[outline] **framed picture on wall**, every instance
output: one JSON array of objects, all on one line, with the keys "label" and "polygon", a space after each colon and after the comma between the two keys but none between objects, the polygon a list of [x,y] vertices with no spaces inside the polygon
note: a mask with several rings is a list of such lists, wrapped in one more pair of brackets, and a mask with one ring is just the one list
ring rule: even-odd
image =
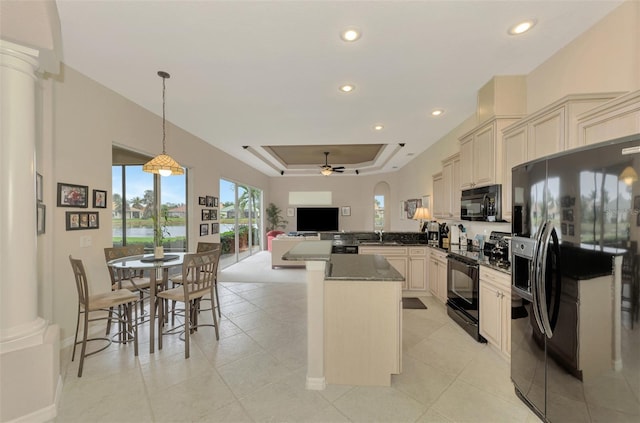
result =
[{"label": "framed picture on wall", "polygon": [[213,197],[213,202],[212,206],[214,207],[218,207],[219,203],[219,201],[218,197]]},{"label": "framed picture on wall", "polygon": [[219,232],[219,223],[212,223],[211,226],[211,234],[218,234]]},{"label": "framed picture on wall", "polygon": [[210,213],[209,209],[202,209],[201,212],[201,220],[205,221],[210,220]]},{"label": "framed picture on wall", "polygon": [[345,206],[341,207],[341,215],[344,216],[350,216],[351,214],[351,207],[349,206]]},{"label": "framed picture on wall", "polygon": [[43,203],[38,203],[37,206],[37,235],[44,234],[45,232],[45,225],[46,207]]},{"label": "framed picture on wall", "polygon": [[209,234],[209,224],[207,223],[203,223],[205,224],[200,224],[200,236],[205,236]]},{"label": "framed picture on wall", "polygon": [[198,197],[198,204],[200,205],[204,205],[202,206],[206,205],[206,198],[204,197]]},{"label": "framed picture on wall", "polygon": [[218,218],[218,210],[216,209],[211,209],[210,212],[210,219],[208,220],[217,220]]},{"label": "framed picture on wall", "polygon": [[99,190],[93,190],[93,207],[96,208],[107,208],[107,200],[106,202],[107,195],[107,191]]},{"label": "framed picture on wall", "polygon": [[40,173],[36,173],[36,198],[38,202],[42,202],[43,200],[43,177]]},{"label": "framed picture on wall", "polygon": [[66,183],[57,183],[57,206],[62,207],[71,207],[88,208],[88,186],[70,184]]},{"label": "framed picture on wall", "polygon": [[406,201],[406,215],[407,219],[413,219],[413,217],[418,207],[421,207],[421,200],[419,199],[410,199]]},{"label": "framed picture on wall", "polygon": [[213,207],[214,199],[214,197],[212,196],[206,196],[206,204],[204,204],[208,207]]}]

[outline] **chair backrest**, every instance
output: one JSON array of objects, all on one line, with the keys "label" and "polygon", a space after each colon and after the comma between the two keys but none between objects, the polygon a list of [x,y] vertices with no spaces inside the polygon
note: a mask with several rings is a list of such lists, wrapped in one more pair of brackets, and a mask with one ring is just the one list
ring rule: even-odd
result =
[{"label": "chair backrest", "polygon": [[204,294],[212,289],[215,282],[215,277],[217,270],[220,254],[220,249],[198,253],[185,254],[184,258],[182,270],[183,289],[186,297],[196,292]]},{"label": "chair backrest", "polygon": [[89,295],[87,278],[84,266],[82,260],[78,259],[73,259],[71,255],[69,255],[69,258],[76,282],[76,286],[78,294],[78,301],[86,307],[88,307]]},{"label": "chair backrest", "polygon": [[[144,245],[140,244],[131,245],[116,247],[108,247],[104,248],[105,258],[106,262],[113,260],[131,256],[144,255]],[[112,284],[119,282],[119,272],[113,268],[108,268]],[[142,276],[143,272],[141,271],[129,271],[132,272],[124,276],[125,279],[138,276]]]},{"label": "chair backrest", "polygon": [[220,250],[220,243],[204,242],[198,242],[196,252],[198,253],[216,250]]}]

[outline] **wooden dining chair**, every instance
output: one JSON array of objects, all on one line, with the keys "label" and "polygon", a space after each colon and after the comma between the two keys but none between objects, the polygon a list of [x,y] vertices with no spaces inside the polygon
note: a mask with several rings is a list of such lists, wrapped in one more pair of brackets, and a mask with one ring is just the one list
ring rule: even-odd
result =
[{"label": "wooden dining chair", "polygon": [[[134,355],[138,355],[137,320],[137,308],[138,296],[134,293],[127,289],[118,289],[96,294],[90,294],[87,276],[82,260],[75,259],[69,254],[69,258],[74,275],[78,296],[78,305],[77,320],[72,357],[73,362],[75,358],[76,346],[82,343],[78,376],[81,377],[83,372],[84,359],[105,349],[113,342],[113,337],[88,338],[89,323],[101,320],[113,321],[118,322],[120,327],[119,342],[126,343],[133,340],[134,346]],[[99,349],[88,353],[86,352],[87,342],[99,340],[106,341],[106,345]],[[83,330],[82,341],[78,341],[78,335],[81,315],[83,318]],[[90,317],[90,313],[96,313],[97,317]],[[132,320],[132,311],[135,316]],[[122,309],[122,314],[118,311]]]},{"label": "wooden dining chair", "polygon": [[[214,326],[216,339],[219,339],[218,321],[214,307],[211,307],[213,324],[198,323],[198,314],[200,302],[208,293],[213,299],[214,293],[214,277],[216,273],[219,260],[220,250],[215,250],[198,253],[185,254],[182,269],[182,282],[180,286],[167,290],[159,292],[157,296],[168,301],[184,303],[184,323],[185,359],[190,357],[190,335],[196,328],[204,326]],[[175,333],[175,327],[166,332],[164,328],[165,322],[165,301],[159,301],[158,332],[158,348],[162,350],[162,341],[164,334]]]}]

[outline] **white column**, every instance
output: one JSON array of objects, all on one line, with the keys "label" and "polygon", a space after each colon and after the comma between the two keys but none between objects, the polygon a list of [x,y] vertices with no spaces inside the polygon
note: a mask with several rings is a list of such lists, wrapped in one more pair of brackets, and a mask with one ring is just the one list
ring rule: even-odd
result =
[{"label": "white column", "polygon": [[0,278],[0,346],[4,351],[8,343],[21,344],[33,342],[27,338],[41,334],[47,323],[37,315],[36,224],[35,161],[35,96],[37,60],[18,50],[18,46],[3,42],[0,46],[0,130],[1,137],[0,162]]},{"label": "white column", "polygon": [[307,289],[307,351],[308,358],[307,369],[306,389],[313,390],[324,390],[326,386],[326,382],[324,372],[324,282],[326,261],[306,261],[306,267]]},{"label": "white column", "polygon": [[8,42],[0,39],[0,375],[0,421],[50,421],[56,414],[55,400],[60,388],[59,363],[59,328],[55,325],[49,325],[38,313],[35,165],[36,137],[36,98],[38,58],[38,51]]}]

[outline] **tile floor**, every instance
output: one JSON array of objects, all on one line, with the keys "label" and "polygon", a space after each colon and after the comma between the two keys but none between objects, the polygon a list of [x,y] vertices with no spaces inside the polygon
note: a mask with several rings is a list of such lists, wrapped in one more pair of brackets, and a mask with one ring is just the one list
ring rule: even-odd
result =
[{"label": "tile floor", "polygon": [[487,345],[477,343],[446,316],[444,306],[432,297],[423,297],[428,310],[403,310],[403,374],[392,377],[392,387],[361,387],[330,385],[323,391],[305,391],[306,353],[306,286],[302,283],[242,283],[226,282],[219,284],[223,316],[220,326],[220,340],[216,341],[212,328],[203,328],[192,337],[191,358],[184,360],[184,344],[175,337],[165,337],[163,350],[149,355],[148,326],[140,329],[140,355],[134,358],[132,346],[113,345],[106,350],[86,359],[83,378],[76,378],[78,361],[70,362],[70,347],[61,353],[61,364],[64,384],[56,422],[322,422],[534,422],[539,420],[515,396],[509,377],[509,365]]}]

